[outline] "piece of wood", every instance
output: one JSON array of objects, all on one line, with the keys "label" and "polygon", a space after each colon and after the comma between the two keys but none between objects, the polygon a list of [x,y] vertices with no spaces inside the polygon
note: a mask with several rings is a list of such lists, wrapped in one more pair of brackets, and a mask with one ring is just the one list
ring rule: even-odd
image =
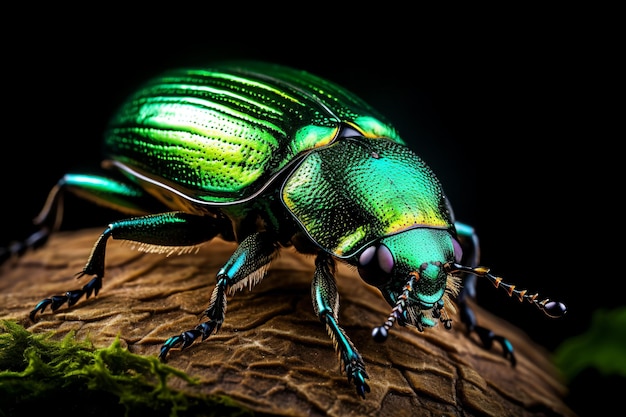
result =
[{"label": "piece of wood", "polygon": [[[479,307],[475,307],[479,323],[507,337],[514,345],[518,362],[515,368],[503,357],[499,346],[486,351],[474,337],[468,337],[458,317],[454,314],[453,331],[445,331],[442,326],[419,333],[415,328],[393,328],[387,341],[381,344],[374,342],[370,336],[372,327],[382,324],[391,310],[377,290],[365,284],[354,270],[340,264],[337,278],[340,297],[339,321],[364,358],[371,392],[362,400],[341,372],[330,338],[313,312],[310,293],[313,259],[284,248],[263,281],[251,291],[240,291],[228,297],[226,320],[220,332],[183,351],[172,349],[168,363],[201,380],[201,385],[191,386],[180,380],[172,380],[174,387],[185,392],[228,395],[254,411],[283,416],[418,416],[422,415],[455,416],[574,416],[573,412],[563,403],[566,389],[546,350],[531,341],[524,333]],[[14,320],[33,332],[54,331],[59,339],[72,330],[77,338],[89,338],[98,347],[107,347],[118,335],[131,352],[157,356],[162,344],[167,338],[197,325],[201,314],[207,306],[218,270],[234,250],[235,245],[217,239],[201,247],[198,253],[168,256],[136,252],[122,242],[111,240],[108,246],[105,276],[101,293],[70,308],[64,306],[52,314],[49,309],[33,324],[27,315],[40,299],[82,287],[90,277],[73,278],[83,267],[100,230],[85,230],[55,234],[47,245],[3,266],[0,277],[0,318]]]}]

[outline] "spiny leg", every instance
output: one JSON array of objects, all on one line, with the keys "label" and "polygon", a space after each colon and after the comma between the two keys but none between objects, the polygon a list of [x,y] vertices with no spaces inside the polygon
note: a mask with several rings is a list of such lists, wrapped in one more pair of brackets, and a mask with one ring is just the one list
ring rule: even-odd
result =
[{"label": "spiny leg", "polygon": [[167,339],[161,348],[159,358],[165,360],[170,349],[177,347],[184,349],[189,346],[200,336],[202,341],[219,330],[225,318],[227,304],[226,295],[227,291],[231,293],[245,286],[250,289],[264,277],[271,262],[277,254],[278,246],[272,234],[265,232],[257,232],[244,239],[227,262],[220,270],[217,275],[217,283],[212,293],[208,308],[203,312],[208,320],[188,330]]},{"label": "spiny leg", "polygon": [[93,294],[97,295],[102,286],[102,278],[104,277],[106,246],[109,238],[133,241],[140,243],[144,248],[162,252],[173,251],[185,252],[185,248],[193,247],[209,240],[216,236],[220,232],[218,220],[209,216],[198,216],[180,212],[170,212],[133,218],[112,223],[105,229],[96,242],[85,266],[82,271],[77,274],[78,278],[88,274],[95,277],[80,289],[68,291],[63,295],[55,295],[40,301],[30,313],[29,318],[34,321],[38,312],[42,313],[49,305],[53,312],[67,302],[69,306],[73,306],[84,294],[87,299]]},{"label": "spiny leg", "polygon": [[321,322],[325,324],[328,332],[333,341],[340,360],[341,365],[347,376],[349,382],[354,382],[358,395],[365,398],[365,392],[369,392],[370,388],[365,380],[368,376],[361,356],[344,331],[338,324],[338,316],[339,302],[335,278],[335,263],[332,257],[326,253],[320,252],[317,257],[315,263],[316,267],[311,289],[314,310],[318,316]]}]

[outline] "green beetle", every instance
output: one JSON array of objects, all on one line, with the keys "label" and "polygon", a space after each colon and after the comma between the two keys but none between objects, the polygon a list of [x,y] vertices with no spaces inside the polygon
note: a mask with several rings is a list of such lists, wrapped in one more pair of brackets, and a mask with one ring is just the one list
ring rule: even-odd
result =
[{"label": "green beetle", "polygon": [[505,339],[477,325],[465,298],[474,294],[475,276],[485,277],[554,317],[565,314],[565,305],[516,290],[477,265],[477,238],[472,228],[456,221],[436,174],[407,146],[388,120],[356,96],[337,85],[306,72],[262,62],[230,62],[200,68],[172,70],[147,82],[121,106],[104,135],[106,176],[68,174],[54,187],[37,221],[43,228],[24,243],[25,247],[43,245],[51,231],[59,227],[61,195],[66,191],[129,214],[131,218],[109,224],[100,236],[81,274],[95,277],[80,289],[43,299],[30,313],[32,321],[49,306],[54,311],[64,304],[74,305],[83,295],[87,298],[101,290],[104,269],[106,244],[109,238],[137,241],[141,249],[155,252],[186,251],[217,236],[238,243],[238,247],[217,275],[217,282],[205,313],[206,321],[165,341],[159,356],[164,360],[173,347],[183,348],[218,331],[225,318],[226,292],[258,284],[281,247],[293,245],[299,252],[316,255],[312,286],[313,308],[335,342],[343,370],[362,398],[369,389],[363,359],[338,322],[338,294],[334,275],[336,259],[356,267],[365,282],[378,287],[392,309],[388,319],[371,334],[382,342],[395,322],[422,330],[442,322],[447,329],[452,326],[446,310],[451,297],[461,309],[462,320],[489,348],[494,340],[502,344],[504,355],[515,363],[512,345]]}]

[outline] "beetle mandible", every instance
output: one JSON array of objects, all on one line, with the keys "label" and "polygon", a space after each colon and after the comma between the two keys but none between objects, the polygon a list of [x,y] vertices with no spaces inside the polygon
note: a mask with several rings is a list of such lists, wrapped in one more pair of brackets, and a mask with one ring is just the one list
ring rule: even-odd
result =
[{"label": "beetle mandible", "polygon": [[377,287],[392,308],[388,318],[371,332],[376,341],[384,341],[394,323],[413,326],[421,331],[440,322],[449,330],[452,322],[445,310],[452,301],[460,308],[462,322],[489,347],[495,340],[501,344],[504,356],[516,364],[510,341],[478,325],[466,300],[474,295],[476,277],[485,277],[522,301],[526,299],[552,318],[565,315],[565,305],[517,289],[478,265],[478,238],[470,226],[456,221],[440,182],[425,162],[406,145],[389,121],[361,99],[336,84],[304,71],[262,62],[222,62],[207,67],[171,70],[147,82],[123,104],[104,133],[104,167],[110,169],[106,175],[67,174],[55,185],[35,222],[42,228],[19,245],[2,251],[2,258],[45,243],[50,233],[60,227],[62,194],[66,191],[128,214],[130,218],[109,224],[96,242],[81,274],[94,277],[81,288],[43,299],[31,310],[31,321],[49,306],[53,312],[63,305],[73,306],[80,298],[99,294],[105,271],[105,251],[108,238],[135,241],[147,252],[186,251],[218,236],[239,245],[220,271],[205,313],[206,321],[165,341],[158,356],[164,361],[172,348],[184,348],[217,332],[225,319],[226,293],[259,283],[281,247],[293,246],[301,253],[316,255],[311,291],[314,310],[331,335],[348,379],[362,398],[370,389],[363,359],[338,322],[339,301],[334,273],[337,260],[355,266],[365,282]]}]

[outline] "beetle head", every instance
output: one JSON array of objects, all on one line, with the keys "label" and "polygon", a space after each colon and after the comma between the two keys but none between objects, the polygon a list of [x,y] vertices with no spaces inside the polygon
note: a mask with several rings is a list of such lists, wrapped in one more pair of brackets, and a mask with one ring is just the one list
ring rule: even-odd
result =
[{"label": "beetle head", "polygon": [[384,333],[396,320],[402,325],[409,324],[421,329],[434,326],[440,319],[448,328],[450,323],[443,306],[450,306],[449,295],[456,296],[459,286],[459,278],[447,272],[445,265],[461,258],[461,247],[447,230],[431,228],[414,228],[381,239],[360,252],[357,264],[360,275],[366,282],[379,288],[384,297],[394,308],[385,326]]},{"label": "beetle head", "polygon": [[376,341],[385,341],[389,330],[396,321],[402,325],[410,324],[415,326],[421,331],[425,327],[432,327],[439,321],[443,322],[447,330],[451,328],[451,322],[444,307],[455,310],[449,296],[456,297],[460,287],[460,279],[455,273],[471,274],[488,279],[497,288],[502,288],[510,297],[515,296],[521,302],[525,300],[533,304],[549,317],[558,318],[566,314],[567,308],[564,304],[547,298],[539,299],[537,293],[529,293],[503,281],[500,277],[491,274],[489,268],[460,265],[462,250],[457,240],[446,229],[428,228],[415,228],[387,236],[368,246],[360,252],[357,258],[357,264],[360,275],[366,282],[379,288],[384,297],[393,308],[386,322],[373,330],[372,335]]}]

